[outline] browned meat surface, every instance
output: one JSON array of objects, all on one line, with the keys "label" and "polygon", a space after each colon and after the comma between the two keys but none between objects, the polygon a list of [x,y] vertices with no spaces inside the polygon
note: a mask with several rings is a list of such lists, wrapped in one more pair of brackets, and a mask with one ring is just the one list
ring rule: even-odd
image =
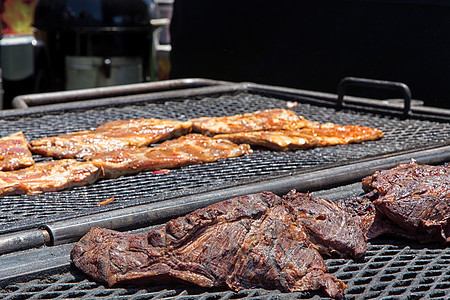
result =
[{"label": "browned meat surface", "polygon": [[383,135],[381,131],[377,129],[368,127],[363,127],[356,125],[349,125],[343,126],[327,123],[328,124],[312,125],[310,127],[294,130],[260,131],[244,132],[216,135],[214,138],[227,139],[235,143],[245,143],[260,146],[279,151],[294,150],[337,145],[342,145],[352,143],[358,143],[380,139]]},{"label": "browned meat surface", "polygon": [[369,196],[355,197],[339,201],[337,205],[351,215],[355,222],[359,223],[361,229],[365,236],[369,240],[381,236],[388,236],[399,237],[416,240],[421,240],[425,241],[427,238],[426,234],[418,232],[410,232],[400,227],[376,209],[374,203],[369,199],[374,195],[367,195]]},{"label": "browned meat surface", "polygon": [[201,133],[210,136],[223,133],[231,133],[257,131],[263,130],[267,131],[280,130],[293,130],[305,127],[314,124],[301,116],[297,116],[294,111],[282,109],[274,109],[272,110],[268,110],[223,117],[203,117],[190,120],[192,124],[193,131]]},{"label": "browned meat surface", "polygon": [[180,167],[184,165],[218,161],[216,160],[239,156],[253,152],[247,144],[237,145],[227,140],[214,139],[198,134],[191,134],[181,137],[175,140],[167,141],[157,146],[150,148],[129,148],[108,152],[102,154],[86,157],[89,161],[102,168],[106,177],[110,177],[115,178],[123,175],[145,171]]},{"label": "browned meat surface", "polygon": [[31,150],[35,153],[47,156],[51,156],[61,158],[82,158],[86,156],[129,147],[143,147],[161,141],[180,136],[189,132],[191,128],[191,123],[178,121],[155,119],[132,119],[109,122],[103,125],[94,130],[88,130],[76,132],[69,134],[50,137],[46,137],[36,140],[30,142],[31,146]]},{"label": "browned meat surface", "polygon": [[378,129],[369,127],[365,127],[357,125],[346,125],[344,126],[331,123],[327,123],[309,127],[301,130],[302,133],[312,135],[319,138],[319,146],[327,146],[340,145],[352,143],[357,143],[381,139],[383,137],[383,133]]},{"label": "browned meat surface", "polygon": [[71,187],[88,185],[94,182],[102,176],[101,170],[93,164],[89,162],[81,162],[71,159],[37,163],[30,167],[14,171],[0,172],[0,196],[15,194],[35,194],[50,191],[57,191]]},{"label": "browned meat surface", "polygon": [[30,151],[28,142],[22,132],[17,132],[13,134],[6,137],[0,138],[0,171],[9,171],[18,169],[30,166],[34,164],[34,160]]},{"label": "browned meat surface", "polygon": [[112,285],[123,282],[157,283],[175,281],[179,281],[206,287],[226,286],[234,290],[240,290],[246,288],[257,288],[278,289],[285,292],[313,290],[323,290],[331,297],[342,298],[347,285],[327,272],[326,266],[321,256],[309,240],[304,227],[298,224],[290,208],[285,205],[286,201],[269,192],[238,197],[217,203],[170,221],[165,225],[145,235],[136,235],[121,233],[106,229],[94,228],[75,245],[71,252],[71,258],[74,264],[84,272],[96,280]]},{"label": "browned meat surface", "polygon": [[450,215],[450,165],[440,166],[420,165],[413,161],[408,164],[401,164],[396,167],[389,170],[378,171],[363,180],[363,188],[367,191],[375,190],[378,195],[373,201],[376,208],[384,215],[398,226],[408,232],[410,236],[422,242],[439,241],[450,242],[450,225],[448,222]]},{"label": "browned meat surface", "polygon": [[220,134],[213,137],[215,138],[226,139],[238,144],[243,143],[267,148],[280,151],[307,149],[319,146],[318,139],[311,135],[303,134],[299,131],[282,131],[259,131],[245,132],[226,134]]},{"label": "browned meat surface", "polygon": [[321,253],[332,255],[333,254],[344,256],[360,257],[365,253],[367,248],[365,235],[357,219],[354,219],[351,214],[342,209],[334,203],[328,200],[303,193],[297,193],[294,189],[284,197],[287,201],[286,205],[291,210],[297,221],[300,224],[306,229],[310,241],[315,244]]}]

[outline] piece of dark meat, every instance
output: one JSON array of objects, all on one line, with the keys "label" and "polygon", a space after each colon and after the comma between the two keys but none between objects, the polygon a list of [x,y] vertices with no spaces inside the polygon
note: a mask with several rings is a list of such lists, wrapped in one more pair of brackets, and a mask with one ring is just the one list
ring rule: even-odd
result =
[{"label": "piece of dark meat", "polygon": [[358,222],[347,212],[329,200],[304,193],[299,193],[293,190],[284,197],[286,201],[286,205],[292,212],[295,217],[297,222],[306,228],[309,239],[314,243],[321,253],[332,255],[359,257],[365,253],[367,247],[366,242],[365,235]]},{"label": "piece of dark meat", "polygon": [[332,297],[342,298],[346,285],[327,272],[326,266],[319,253],[310,242],[303,227],[297,223],[291,211],[281,198],[269,192],[261,193],[238,197],[217,203],[170,221],[165,225],[145,235],[132,235],[105,229],[94,228],[77,243],[71,252],[71,258],[75,265],[94,279],[112,285],[122,282],[154,282],[158,283],[174,281],[194,284],[204,287],[214,287],[227,286],[235,291],[247,288],[259,288],[278,289],[285,292],[313,290],[323,290]]},{"label": "piece of dark meat", "polygon": [[363,179],[363,189],[366,191],[374,191],[378,195],[373,201],[374,206],[384,215],[398,226],[406,231],[409,237],[417,240],[421,242],[450,242],[450,225],[448,221],[450,214],[450,166],[446,165],[440,166],[420,165],[413,161],[408,164],[400,164],[396,167],[389,170],[376,171],[374,174]]},{"label": "piece of dark meat", "polygon": [[415,232],[410,232],[400,227],[376,209],[374,203],[370,200],[373,195],[369,194],[364,196],[347,198],[337,202],[336,205],[351,215],[354,221],[358,223],[363,233],[367,240],[373,239],[377,237],[384,236],[398,237],[416,240],[426,240],[426,236],[423,234]]}]

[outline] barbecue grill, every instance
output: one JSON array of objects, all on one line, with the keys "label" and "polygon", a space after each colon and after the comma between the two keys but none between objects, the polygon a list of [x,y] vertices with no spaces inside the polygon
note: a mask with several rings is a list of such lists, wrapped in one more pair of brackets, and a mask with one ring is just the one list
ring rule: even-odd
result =
[{"label": "barbecue grill", "polygon": [[[151,299],[156,298],[191,299],[318,299],[324,296],[318,292],[293,293],[289,294],[259,289],[236,292],[220,289],[207,289],[177,285],[130,286],[109,288],[91,281],[69,264],[68,254],[73,244],[94,225],[124,231],[144,232],[174,217],[218,201],[241,195],[268,190],[283,195],[293,188],[303,192],[309,191],[332,200],[362,194],[360,179],[376,170],[390,168],[414,158],[420,163],[439,164],[450,162],[450,111],[413,105],[408,88],[397,83],[348,78],[343,80],[338,95],[249,83],[218,82],[205,80],[174,80],[158,83],[45,94],[55,103],[35,107],[32,103],[42,103],[42,95],[28,95],[16,100],[30,108],[0,112],[1,120],[0,135],[4,136],[21,129],[29,140],[47,136],[94,128],[101,123],[120,119],[150,117],[186,120],[194,117],[228,115],[272,108],[290,108],[310,120],[377,127],[386,135],[381,140],[357,144],[319,148],[303,151],[279,152],[257,149],[251,155],[175,169],[168,174],[154,174],[150,172],[99,181],[93,185],[59,192],[0,198],[0,265],[0,296],[6,299],[29,298],[108,298]],[[359,259],[326,259],[331,273],[348,284],[347,299],[395,299],[408,297],[440,299],[449,298],[450,272],[448,266],[450,252],[445,246],[430,244],[421,245],[411,241],[379,239],[370,242],[367,254]],[[345,95],[348,85],[359,85],[398,90],[404,103],[388,103]],[[112,197],[114,201],[101,207],[97,204]],[[132,93],[133,86],[142,90]],[[36,155],[36,161],[46,160]]]}]

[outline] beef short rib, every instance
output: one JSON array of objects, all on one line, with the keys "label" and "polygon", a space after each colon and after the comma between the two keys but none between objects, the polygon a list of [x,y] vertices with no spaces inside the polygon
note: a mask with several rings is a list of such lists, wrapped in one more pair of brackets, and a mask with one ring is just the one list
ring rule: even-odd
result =
[{"label": "beef short rib", "polygon": [[144,235],[135,235],[118,232],[106,229],[94,228],[75,245],[71,252],[71,259],[76,266],[94,279],[111,285],[128,282],[150,282],[163,283],[172,281],[195,284],[204,287],[228,287],[234,290],[249,288],[259,288],[278,289],[285,292],[313,290],[324,290],[330,297],[341,298],[347,285],[327,272],[327,268],[322,257],[309,240],[307,232],[294,216],[292,208],[286,205],[287,201],[269,192],[264,192],[235,198],[217,203],[170,221],[163,226]]}]

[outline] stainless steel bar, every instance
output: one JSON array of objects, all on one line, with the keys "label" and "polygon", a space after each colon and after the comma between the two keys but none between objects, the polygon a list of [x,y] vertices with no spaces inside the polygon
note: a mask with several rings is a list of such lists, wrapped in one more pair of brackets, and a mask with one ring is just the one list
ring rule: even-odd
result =
[{"label": "stainless steel bar", "polygon": [[374,159],[368,159],[350,164],[319,170],[315,170],[294,176],[289,176],[277,179],[234,187],[188,196],[177,198],[150,204],[131,207],[79,218],[47,224],[43,227],[50,233],[52,246],[75,241],[88,232],[92,226],[103,227],[123,231],[148,226],[159,221],[176,217],[197,209],[223,200],[242,195],[264,191],[271,191],[277,194],[284,194],[293,189],[304,192],[309,192],[357,182],[377,170],[391,168],[401,163],[408,163],[412,158],[420,163],[433,164],[450,162],[450,145],[438,148],[392,155]]},{"label": "stainless steel bar", "polygon": [[65,103],[79,101],[121,96],[153,92],[151,93],[178,89],[183,88],[191,88],[226,84],[226,82],[220,81],[196,78],[189,79],[178,79],[146,83],[142,83],[114,86],[66,91],[42,93],[17,96],[13,99],[12,104],[13,108],[20,109],[26,109],[35,106]]}]

